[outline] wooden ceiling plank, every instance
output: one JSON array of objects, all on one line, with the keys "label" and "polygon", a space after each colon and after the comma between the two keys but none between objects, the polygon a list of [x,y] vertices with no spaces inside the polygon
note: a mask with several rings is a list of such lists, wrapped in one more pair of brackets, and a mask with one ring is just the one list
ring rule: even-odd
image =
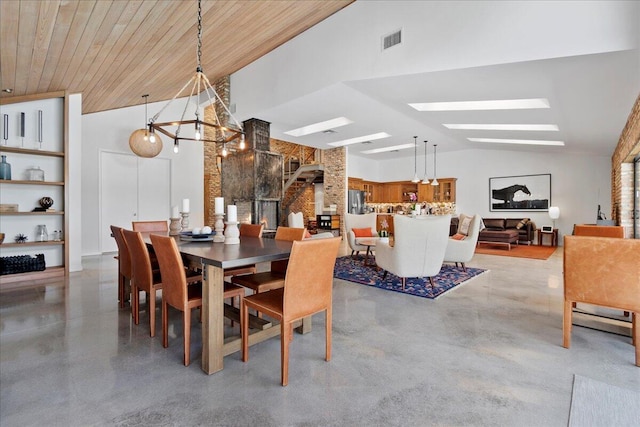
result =
[{"label": "wooden ceiling plank", "polygon": [[[63,87],[67,88],[73,92],[82,92],[82,88],[78,86],[77,80],[74,80],[76,76],[81,76],[92,59],[88,57],[90,48],[96,38],[100,33],[104,21],[110,19],[108,13],[114,2],[110,0],[100,0],[96,2],[90,17],[78,42],[75,53],[70,62],[69,67],[62,81]],[[115,2],[119,4],[122,2]]]},{"label": "wooden ceiling plank", "polygon": [[130,1],[114,27],[113,35],[117,37],[112,46],[109,52],[102,55],[102,60],[94,63],[95,68],[88,73],[90,79],[82,84],[86,93],[96,94],[89,98],[90,104],[100,99],[97,92],[98,88],[104,86],[107,81],[109,75],[115,76],[120,72],[118,66],[124,53],[124,49],[128,49],[133,34],[140,25],[144,18],[155,6],[154,2],[138,0]]},{"label": "wooden ceiling plank", "polygon": [[32,51],[34,44],[38,17],[39,3],[35,2],[20,2],[20,11],[18,29],[18,45],[16,67],[16,74],[15,85],[13,95],[22,95],[26,94],[28,81],[31,70]]},{"label": "wooden ceiling plank", "polygon": [[[0,38],[2,41],[2,45],[0,67],[0,83],[1,89],[10,88],[15,88],[15,82],[18,46],[18,27],[20,4],[17,2],[2,1],[0,4]],[[10,96],[12,95],[2,91],[2,96]]]},{"label": "wooden ceiling plank", "polygon": [[68,89],[63,86],[63,81],[76,51],[77,46],[83,34],[85,28],[88,23],[96,1],[83,0],[79,2],[68,33],[63,46],[57,66],[50,84],[52,90]]},{"label": "wooden ceiling plank", "polygon": [[[157,56],[162,56],[163,52],[157,52],[153,50],[163,37],[167,37],[166,30],[160,31],[157,30],[166,27],[166,16],[173,16],[177,22],[184,22],[185,9],[179,2],[160,2],[159,6],[150,11],[144,18],[142,24],[136,27],[131,39],[134,43],[127,44],[124,54],[120,56],[113,73],[110,77],[98,90],[100,105],[107,105],[115,99],[120,97],[120,102],[134,102],[132,105],[141,103],[140,95],[146,91],[147,80],[157,77],[155,71],[152,67],[152,60]],[[104,109],[91,104],[86,107],[92,111]],[[154,91],[149,98],[154,98],[158,95]],[[139,83],[134,78],[140,78],[143,83]]]},{"label": "wooden ceiling plank", "polygon": [[[145,39],[127,54],[126,70],[120,75],[120,79],[113,81],[109,87],[103,87],[108,96],[134,100],[134,105],[141,103],[139,96],[143,93],[150,93],[150,97],[157,100],[170,98],[175,94],[165,95],[161,98],[157,98],[158,92],[155,85],[149,90],[149,82],[151,78],[158,82],[163,82],[157,71],[168,69],[173,70],[171,80],[176,81],[182,75],[179,71],[182,67],[176,62],[183,50],[175,47],[185,45],[180,42],[180,38],[189,32],[190,27],[195,25],[194,21],[186,19],[193,13],[190,8],[178,7],[173,12],[175,26],[171,27],[169,31],[156,32],[150,32],[146,23],[138,30],[144,33]],[[161,22],[166,21],[166,15],[155,17]],[[149,22],[153,28],[159,28],[155,22]],[[135,88],[140,93],[132,92],[130,88]],[[190,73],[185,75],[184,82],[188,79]],[[180,5],[177,1],[174,5]]]},{"label": "wooden ceiling plank", "polygon": [[47,53],[50,48],[50,44],[60,4],[60,0],[40,2],[40,5],[35,38],[31,61],[32,65],[27,86],[27,93],[36,93],[40,82],[47,56]]},{"label": "wooden ceiling plank", "polygon": [[[111,60],[110,55],[112,48],[119,38],[124,29],[124,25],[118,25],[123,14],[127,13],[127,8],[132,6],[137,9],[139,2],[129,2],[119,1],[114,3],[103,21],[98,31],[85,56],[83,63],[83,69],[79,69],[77,72],[78,77],[73,79],[78,88],[86,93],[86,86],[95,79],[96,74],[101,75],[107,72],[108,68],[104,69],[101,68],[105,60],[107,61]],[[126,14],[130,17],[130,13]]]},{"label": "wooden ceiling plank", "polygon": [[68,33],[70,29],[78,4],[79,0],[67,1],[60,4],[54,25],[54,29],[46,56],[39,84],[37,90],[38,93],[49,91],[55,71],[58,65]]},{"label": "wooden ceiling plank", "polygon": [[[14,87],[14,94],[0,94],[3,99],[29,92],[64,90],[83,93],[83,113],[92,112],[140,104],[142,93],[151,93],[150,102],[172,98],[196,70],[196,1],[144,0],[59,0],[47,1],[17,0],[0,2],[0,81],[3,87]],[[203,70],[212,81],[233,73],[349,4],[353,0],[335,1],[308,0],[299,1],[263,0],[259,1],[204,1],[203,6]]]}]

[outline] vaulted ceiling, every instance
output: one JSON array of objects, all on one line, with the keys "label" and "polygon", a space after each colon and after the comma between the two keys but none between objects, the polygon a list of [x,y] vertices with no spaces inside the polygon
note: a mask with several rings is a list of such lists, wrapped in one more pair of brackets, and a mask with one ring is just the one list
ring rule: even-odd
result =
[{"label": "vaulted ceiling", "polygon": [[[197,2],[193,0],[59,0],[45,1],[8,0],[0,2],[0,85],[2,97],[64,90],[83,94],[83,114],[140,104],[142,95],[148,93],[150,102],[171,99],[195,72],[197,36]],[[240,69],[351,3],[354,0],[256,1],[237,1],[203,0],[202,5],[203,38],[202,59],[203,70],[211,82]]]}]

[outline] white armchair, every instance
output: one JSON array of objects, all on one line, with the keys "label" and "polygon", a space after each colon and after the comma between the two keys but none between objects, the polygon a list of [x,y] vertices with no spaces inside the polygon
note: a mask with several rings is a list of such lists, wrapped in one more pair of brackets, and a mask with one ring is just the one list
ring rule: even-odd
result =
[{"label": "white armchair", "polygon": [[[470,261],[474,254],[480,229],[481,217],[477,214],[472,217],[468,230],[467,235],[464,240],[456,240],[452,238],[449,238],[444,258],[444,262],[451,263],[455,263],[457,267],[459,262],[461,263],[463,270],[466,271],[465,263]],[[458,230],[460,230],[461,223],[460,222]]]},{"label": "white armchair", "polygon": [[429,277],[432,288],[434,284],[432,276],[438,275],[442,266],[447,245],[451,216],[447,215],[430,216],[423,218],[412,218],[397,214],[394,218],[394,246],[392,247],[386,242],[378,242],[376,249],[376,262],[378,266],[385,270],[384,277],[390,272],[402,278],[402,288],[404,289],[407,277]]},{"label": "white armchair", "polygon": [[377,237],[377,217],[376,213],[371,213],[359,215],[346,213],[345,216],[345,228],[348,243],[352,251],[351,255],[357,254],[361,251],[367,251],[367,246],[360,245],[356,243],[356,238],[352,229],[371,228],[373,236]]},{"label": "white armchair", "polygon": [[[288,215],[287,222],[288,226],[294,228],[305,228],[304,221],[304,217],[302,212],[292,212]],[[311,237],[304,237],[307,238],[330,238],[334,237],[333,233],[329,232],[321,232],[323,233],[312,234]]]}]

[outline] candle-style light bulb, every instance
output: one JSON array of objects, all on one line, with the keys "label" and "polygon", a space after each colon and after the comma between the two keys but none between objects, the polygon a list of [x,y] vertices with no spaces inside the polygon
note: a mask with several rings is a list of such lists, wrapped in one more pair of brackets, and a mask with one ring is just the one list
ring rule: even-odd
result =
[{"label": "candle-style light bulb", "polygon": [[177,139],[175,140],[174,141],[174,147],[173,149],[174,153],[178,153],[179,151],[179,144]]},{"label": "candle-style light bulb", "polygon": [[196,140],[200,140],[201,138],[201,133],[199,121],[196,120],[195,125],[195,133],[194,137]]},{"label": "candle-style light bulb", "polygon": [[239,146],[240,149],[243,150],[246,148],[245,138],[244,134],[242,134]]},{"label": "candle-style light bulb", "polygon": [[227,152],[226,144],[224,144],[223,147],[222,152],[222,156],[225,157],[228,155],[228,150]]}]

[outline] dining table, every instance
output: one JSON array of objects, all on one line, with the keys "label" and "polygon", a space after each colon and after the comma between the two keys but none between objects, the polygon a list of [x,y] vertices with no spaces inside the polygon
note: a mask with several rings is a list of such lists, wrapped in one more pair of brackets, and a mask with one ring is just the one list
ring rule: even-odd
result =
[{"label": "dining table", "polygon": [[[224,337],[224,317],[225,311],[223,298],[224,286],[224,270],[259,263],[289,258],[293,242],[259,237],[240,236],[240,244],[227,244],[213,241],[183,240],[178,236],[171,236],[176,239],[180,252],[188,265],[202,270],[203,277],[202,296],[202,368],[207,375],[223,370],[223,357],[241,350],[241,336]],[[280,334],[280,327],[251,315],[252,321],[260,327],[250,330],[249,346]],[[301,333],[311,332],[311,317],[304,319],[296,325],[296,330]],[[144,241],[151,246],[150,234],[169,235],[162,232],[143,233]]]}]

